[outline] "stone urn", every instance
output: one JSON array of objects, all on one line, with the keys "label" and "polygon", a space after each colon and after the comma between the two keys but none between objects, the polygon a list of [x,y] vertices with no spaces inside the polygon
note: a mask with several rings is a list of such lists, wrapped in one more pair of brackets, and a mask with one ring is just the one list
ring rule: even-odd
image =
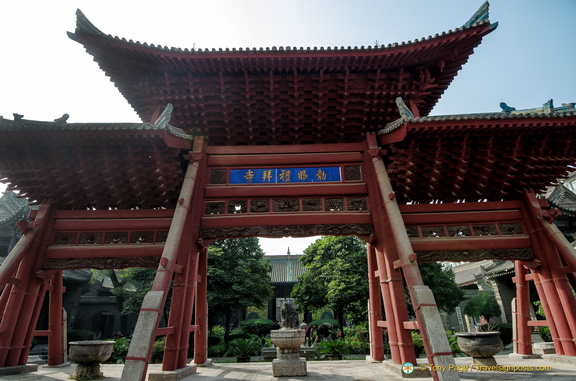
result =
[{"label": "stone urn", "polygon": [[305,337],[305,331],[298,329],[283,329],[279,330],[271,330],[270,337],[272,341],[277,348],[278,353],[283,354],[291,354],[295,353],[299,355],[300,346],[304,343]]},{"label": "stone urn", "polygon": [[72,379],[83,380],[97,379],[103,377],[100,367],[100,364],[110,358],[115,341],[90,340],[88,341],[80,341],[70,342],[69,355],[69,359],[77,364],[75,372],[71,377]]},{"label": "stone urn", "polygon": [[497,365],[494,355],[498,354],[503,348],[503,343],[500,337],[500,332],[494,331],[488,332],[471,332],[457,333],[457,342],[461,350],[473,358],[473,364],[492,366]]}]

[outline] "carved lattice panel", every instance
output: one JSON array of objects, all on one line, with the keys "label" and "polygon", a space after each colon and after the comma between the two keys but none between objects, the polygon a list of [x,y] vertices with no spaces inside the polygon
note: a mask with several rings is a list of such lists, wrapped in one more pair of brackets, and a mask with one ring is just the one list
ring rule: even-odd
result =
[{"label": "carved lattice panel", "polygon": [[217,202],[206,202],[205,209],[205,215],[224,214],[225,212],[225,202],[221,201]]},{"label": "carved lattice panel", "polygon": [[154,241],[154,232],[152,231],[139,231],[135,232],[132,232],[130,236],[130,243],[153,243]]},{"label": "carved lattice panel", "polygon": [[299,204],[298,199],[277,199],[275,200],[274,201],[274,212],[294,212],[299,211]]},{"label": "carved lattice panel", "polygon": [[75,245],[77,242],[78,234],[75,232],[60,232],[55,234],[55,244],[68,245]]},{"label": "carved lattice panel", "polygon": [[303,211],[321,211],[322,209],[322,200],[319,198],[314,198],[312,199],[303,199]]},{"label": "carved lattice panel", "polygon": [[446,228],[447,228],[448,236],[453,237],[473,236],[472,235],[469,225],[447,225]]},{"label": "carved lattice panel", "polygon": [[105,238],[104,243],[107,244],[123,244],[127,243],[128,239],[128,233],[126,232],[106,232],[105,234]]},{"label": "carved lattice panel", "polygon": [[245,200],[241,200],[235,201],[237,200],[233,201],[229,201],[228,204],[228,213],[230,214],[243,213],[247,213],[247,201]]},{"label": "carved lattice panel", "polygon": [[333,198],[329,199],[325,199],[325,211],[343,211],[344,209],[344,200],[341,198]]},{"label": "carved lattice panel", "polygon": [[497,230],[495,224],[476,224],[472,226],[474,233],[475,236],[483,236],[494,235],[498,235],[498,231]]},{"label": "carved lattice panel", "polygon": [[101,244],[102,242],[102,232],[96,232],[98,233],[90,232],[81,232],[80,235],[79,242],[77,242],[81,245],[90,244]]},{"label": "carved lattice panel", "polygon": [[266,213],[270,211],[270,204],[269,200],[251,200],[250,203],[250,212],[253,213]]}]

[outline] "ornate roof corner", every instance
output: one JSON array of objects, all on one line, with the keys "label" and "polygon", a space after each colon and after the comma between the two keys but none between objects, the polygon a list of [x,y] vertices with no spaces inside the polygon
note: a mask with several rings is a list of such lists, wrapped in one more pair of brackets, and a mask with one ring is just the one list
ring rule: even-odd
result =
[{"label": "ornate roof corner", "polygon": [[[489,22],[489,3],[487,0],[473,15],[462,27],[464,28],[473,27],[479,25],[484,22]],[[491,29],[495,29],[498,23],[491,24]]]},{"label": "ornate roof corner", "polygon": [[[76,28],[75,32],[85,32],[98,35],[106,35],[96,27],[95,27],[93,23],[89,21],[87,17],[83,13],[80,9],[76,9],[76,14],[77,18],[76,23]],[[67,32],[69,38],[76,41],[76,34],[71,32]]]},{"label": "ornate roof corner", "polygon": [[164,129],[166,128],[170,121],[173,109],[173,105],[169,103],[167,105],[158,118],[155,123],[155,126],[160,129]]},{"label": "ornate roof corner", "polygon": [[415,117],[411,110],[410,110],[401,97],[397,97],[395,101],[398,108],[400,114],[400,118],[392,122],[386,124],[383,129],[378,130],[378,135],[382,135],[387,134],[395,130],[402,125],[414,119]]},{"label": "ornate roof corner", "polygon": [[167,105],[158,118],[155,123],[154,126],[159,129],[168,131],[172,135],[179,138],[187,140],[194,140],[194,136],[186,133],[182,129],[172,126],[169,124],[171,117],[173,109],[173,105],[169,103]]}]

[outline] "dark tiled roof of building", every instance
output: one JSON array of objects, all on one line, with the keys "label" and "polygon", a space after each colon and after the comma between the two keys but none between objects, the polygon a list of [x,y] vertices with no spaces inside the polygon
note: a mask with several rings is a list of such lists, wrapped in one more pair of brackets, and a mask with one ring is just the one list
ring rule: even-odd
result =
[{"label": "dark tiled roof of building", "polygon": [[306,270],[302,265],[299,259],[302,255],[279,255],[277,256],[270,256],[266,258],[271,260],[272,269],[270,275],[272,283],[296,283],[298,279]]}]

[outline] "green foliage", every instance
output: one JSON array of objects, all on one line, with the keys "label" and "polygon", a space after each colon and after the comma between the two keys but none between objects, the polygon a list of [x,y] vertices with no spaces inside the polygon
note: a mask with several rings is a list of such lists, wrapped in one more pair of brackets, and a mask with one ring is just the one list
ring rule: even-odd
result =
[{"label": "green foliage", "polygon": [[549,327],[547,326],[542,326],[540,327],[539,328],[539,334],[541,338],[542,338],[544,342],[553,342]]},{"label": "green foliage", "polygon": [[274,345],[272,340],[269,335],[268,336],[262,337],[262,342],[264,347],[273,347]]},{"label": "green foliage", "polygon": [[[213,325],[217,319],[224,315],[228,323],[232,310],[243,310],[250,306],[265,307],[273,294],[269,275],[271,268],[270,262],[264,259],[264,253],[260,247],[257,238],[243,238],[239,239],[218,240],[209,247],[208,254],[209,267],[208,272],[208,300],[210,324]],[[227,341],[227,331],[230,324],[225,324],[225,337]]]},{"label": "green foliage", "polygon": [[439,309],[449,313],[454,311],[455,309],[464,298],[464,292],[455,282],[455,277],[452,268],[443,266],[441,263],[435,262],[429,263],[420,263],[419,267],[424,284],[428,286],[432,290],[434,297]]},{"label": "green foliage", "polygon": [[68,330],[67,334],[68,342],[76,341],[93,340],[95,339],[95,333],[91,331],[87,330]]},{"label": "green foliage", "polygon": [[211,357],[221,357],[225,356],[227,348],[226,347],[225,343],[223,341],[218,344],[210,346],[208,349],[208,355]]},{"label": "green foliage", "polygon": [[417,357],[422,354],[425,353],[425,350],[421,334],[419,332],[413,331],[412,330],[411,334],[414,345],[415,353]]},{"label": "green foliage", "polygon": [[241,339],[240,338],[229,341],[228,354],[235,356],[244,356],[259,355],[261,351],[261,342],[257,339]]},{"label": "green foliage", "polygon": [[460,348],[457,342],[457,336],[456,336],[454,331],[448,330],[446,333],[448,339],[449,345],[454,357],[460,356],[464,356],[465,355],[463,351]]},{"label": "green foliage", "polygon": [[501,312],[501,309],[497,302],[495,297],[491,294],[480,292],[469,299],[465,307],[463,312],[468,315],[474,318],[478,318],[482,316],[489,322],[490,318],[500,316]]},{"label": "green foliage", "polygon": [[336,339],[332,340],[323,341],[318,344],[319,352],[325,354],[330,355],[328,354],[335,355],[347,355],[350,351],[349,347],[344,339]]},{"label": "green foliage", "polygon": [[319,327],[326,323],[331,325],[332,327],[332,329],[338,329],[341,327],[340,326],[337,320],[333,319],[317,319],[308,323],[308,326],[315,325],[318,327]]},{"label": "green foliage", "polygon": [[239,327],[245,332],[250,334],[254,334],[261,337],[268,335],[273,328],[275,323],[271,320],[263,318],[256,318],[254,319],[250,319],[239,322]]},{"label": "green foliage", "polygon": [[299,310],[319,308],[327,306],[340,315],[345,314],[350,321],[359,322],[367,320],[367,309],[368,291],[366,250],[365,243],[355,236],[339,237],[327,236],[317,240],[305,250],[300,260],[307,271],[300,277],[292,292],[292,297],[297,299]]},{"label": "green foliage", "polygon": [[155,341],[152,348],[152,352],[151,361],[152,363],[156,363],[158,361],[162,361],[164,353],[164,351],[166,343],[166,337],[164,336]]},{"label": "green foliage", "polygon": [[346,327],[344,328],[345,336],[345,340],[350,353],[355,354],[368,354],[370,351],[369,333],[368,328],[364,325],[354,327],[350,328]]},{"label": "green foliage", "polygon": [[125,358],[126,358],[131,341],[128,337],[122,337],[117,339],[114,345],[111,357],[110,356],[109,362],[116,363],[125,363]]}]

